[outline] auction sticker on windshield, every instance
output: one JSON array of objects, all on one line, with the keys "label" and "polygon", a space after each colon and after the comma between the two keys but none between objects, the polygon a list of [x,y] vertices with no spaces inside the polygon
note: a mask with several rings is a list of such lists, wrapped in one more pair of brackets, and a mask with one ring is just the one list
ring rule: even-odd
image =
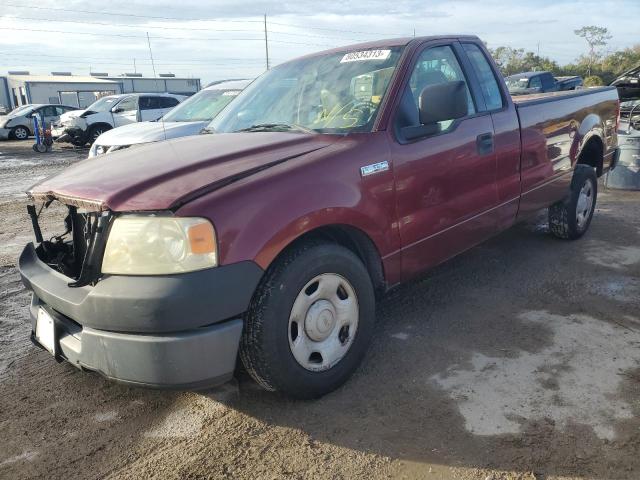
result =
[{"label": "auction sticker on windshield", "polygon": [[241,92],[238,90],[236,91],[227,91],[223,92],[222,96],[236,96]]},{"label": "auction sticker on windshield", "polygon": [[387,49],[381,50],[372,50],[352,52],[345,54],[339,63],[344,63],[360,61],[373,60],[384,60],[388,58],[392,50]]}]

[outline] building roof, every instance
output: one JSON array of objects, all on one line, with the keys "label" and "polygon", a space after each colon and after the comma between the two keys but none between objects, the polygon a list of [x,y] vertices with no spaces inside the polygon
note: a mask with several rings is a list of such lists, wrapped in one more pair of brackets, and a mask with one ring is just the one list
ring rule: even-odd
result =
[{"label": "building roof", "polygon": [[115,79],[111,80],[89,76],[77,76],[73,75],[69,76],[65,75],[64,76],[42,75],[7,75],[8,79],[16,81],[46,83],[100,83],[113,84],[118,82]]}]

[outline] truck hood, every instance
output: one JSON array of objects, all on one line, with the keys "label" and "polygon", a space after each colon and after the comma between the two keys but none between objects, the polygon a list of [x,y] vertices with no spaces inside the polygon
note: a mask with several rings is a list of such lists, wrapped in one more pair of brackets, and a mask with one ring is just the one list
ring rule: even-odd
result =
[{"label": "truck hood", "polygon": [[106,157],[100,156],[82,161],[43,181],[31,188],[28,194],[37,201],[54,198],[64,203],[78,206],[82,208],[119,211],[163,210],[175,208],[198,196],[264,169],[326,147],[338,141],[341,136],[331,135],[272,132],[235,133],[199,135],[145,145],[134,149],[115,152]]},{"label": "truck hood", "polygon": [[104,146],[125,146],[153,142],[194,135],[198,134],[209,123],[208,121],[196,122],[164,122],[158,121],[156,122],[144,122],[128,124],[108,131],[99,136],[95,143]]},{"label": "truck hood", "polygon": [[615,79],[610,85],[617,87],[620,99],[623,101],[628,101],[638,99],[640,99],[640,64],[634,68],[625,72]]}]

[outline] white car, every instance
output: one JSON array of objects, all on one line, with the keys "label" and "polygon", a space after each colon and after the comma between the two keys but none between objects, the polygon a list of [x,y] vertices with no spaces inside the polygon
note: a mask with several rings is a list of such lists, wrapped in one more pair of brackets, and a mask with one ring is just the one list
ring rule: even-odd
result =
[{"label": "white car", "polygon": [[221,82],[207,87],[189,98],[162,117],[161,121],[135,123],[111,130],[102,134],[94,141],[88,156],[92,157],[137,145],[197,134],[230,102],[249,84],[252,80],[234,80]]},{"label": "white car", "polygon": [[62,115],[59,122],[55,124],[52,130],[52,136],[59,141],[67,141],[80,146],[93,142],[103,133],[110,129],[137,122],[156,120],[180,103],[186,96],[163,93],[136,93],[105,96],[99,99],[84,110],[73,111]]}]

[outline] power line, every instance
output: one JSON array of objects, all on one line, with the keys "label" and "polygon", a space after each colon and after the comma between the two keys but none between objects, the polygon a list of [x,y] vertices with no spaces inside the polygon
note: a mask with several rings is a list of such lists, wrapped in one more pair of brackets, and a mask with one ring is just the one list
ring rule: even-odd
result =
[{"label": "power line", "polygon": [[240,20],[226,19],[222,20],[214,19],[190,18],[186,17],[182,18],[161,16],[145,15],[126,13],[122,13],[102,11],[83,10],[77,9],[69,9],[17,4],[6,3],[3,5],[18,8],[55,11],[74,13],[82,13],[103,15],[112,16],[119,16],[137,18],[153,19],[179,21],[221,21],[235,23],[262,23],[262,20]]},{"label": "power line", "polygon": [[[125,34],[84,32],[74,32],[61,30],[39,29],[16,27],[0,27],[0,30],[7,30],[24,31],[50,33],[60,33],[72,35],[85,35],[103,37],[133,38],[146,39],[145,36]],[[263,41],[262,37],[254,38],[223,38],[203,37],[199,38],[193,37],[175,37],[153,36],[152,39],[171,40],[206,41]],[[309,46],[332,47],[335,45],[329,44],[324,44],[301,42],[296,42],[281,40],[271,40],[272,42],[285,44]]]},{"label": "power line", "polygon": [[[30,61],[45,61],[49,58],[77,59],[78,60],[95,61],[105,63],[104,60],[122,60],[124,56],[116,57],[96,57],[76,55],[71,56],[63,55],[56,55],[32,53],[26,54],[22,53],[0,52],[0,56],[8,56],[24,58],[28,56]],[[158,65],[196,65],[200,64],[209,65],[226,65],[232,63],[240,63],[240,64],[255,63],[264,64],[264,59],[255,58],[239,59],[216,58],[215,60],[199,59],[195,59],[169,63],[171,60],[159,59]],[[46,59],[34,59],[29,57],[38,57],[46,57]],[[145,65],[144,60],[137,62]],[[58,60],[53,60],[57,62],[63,62]],[[116,64],[111,61],[110,64]],[[125,63],[128,65],[131,63]]]},{"label": "power line", "polygon": [[[145,29],[175,30],[184,31],[186,27],[155,26],[139,24],[136,25],[128,24],[101,22],[86,20],[58,19],[29,17],[12,15],[10,18],[14,19],[41,22],[69,23],[76,24],[97,25],[101,26]],[[349,37],[341,37],[322,35],[317,35],[306,33],[300,33],[286,32],[269,28],[269,32],[281,35],[300,37],[311,37],[327,39],[346,40],[366,41],[367,39]],[[186,29],[190,31],[199,31],[223,33],[261,33],[261,29],[226,29],[198,28],[190,26]],[[276,23],[269,21],[269,24],[278,25],[282,26],[287,24]],[[367,31],[366,35],[376,35]],[[293,28],[304,28],[295,26]]]},{"label": "power line", "polygon": [[[129,17],[135,18],[152,19],[179,21],[211,21],[233,23],[262,23],[264,20],[257,20],[215,19],[192,18],[184,17],[185,18],[160,16],[144,15],[103,11],[67,9],[54,7],[48,7],[5,3],[6,6],[29,9],[55,11],[75,13],[81,13],[101,15]],[[319,27],[297,24],[269,21],[270,24],[275,25],[298,28],[306,30],[317,30],[359,34],[374,35],[405,36],[407,33],[378,32],[368,31],[370,32],[324,27]]]}]

